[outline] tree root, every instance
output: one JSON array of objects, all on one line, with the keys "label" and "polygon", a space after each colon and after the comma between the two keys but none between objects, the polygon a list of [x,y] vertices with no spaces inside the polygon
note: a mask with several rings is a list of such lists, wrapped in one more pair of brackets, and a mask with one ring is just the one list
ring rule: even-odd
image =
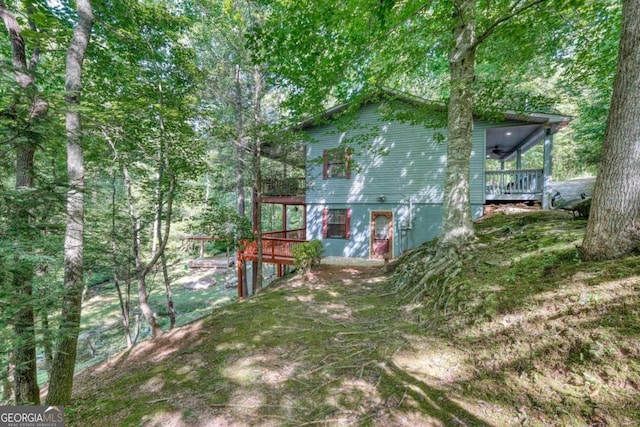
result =
[{"label": "tree root", "polygon": [[460,302],[459,294],[467,287],[463,281],[458,280],[461,274],[466,251],[454,246],[442,246],[437,244],[423,247],[413,252],[400,261],[396,267],[391,280],[402,300],[408,300],[425,302],[435,311],[447,312],[459,310]]}]

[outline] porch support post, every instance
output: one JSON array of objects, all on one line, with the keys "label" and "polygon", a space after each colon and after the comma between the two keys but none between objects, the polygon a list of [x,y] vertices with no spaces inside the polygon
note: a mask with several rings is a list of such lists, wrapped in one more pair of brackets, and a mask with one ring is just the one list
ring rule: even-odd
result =
[{"label": "porch support post", "polygon": [[307,207],[306,203],[302,206],[303,214],[303,220],[304,236],[304,240],[307,240]]},{"label": "porch support post", "polygon": [[288,238],[286,231],[288,230],[287,223],[288,223],[287,214],[288,207],[286,204],[282,204],[283,215],[282,216],[282,229],[284,232],[284,237],[285,239]]},{"label": "porch support post", "polygon": [[517,151],[516,164],[516,169],[518,170],[522,169],[522,149],[518,149]]},{"label": "porch support post", "polygon": [[551,200],[552,168],[553,136],[551,132],[551,128],[547,127],[545,131],[543,157],[543,177],[542,200],[542,209],[551,209]]}]

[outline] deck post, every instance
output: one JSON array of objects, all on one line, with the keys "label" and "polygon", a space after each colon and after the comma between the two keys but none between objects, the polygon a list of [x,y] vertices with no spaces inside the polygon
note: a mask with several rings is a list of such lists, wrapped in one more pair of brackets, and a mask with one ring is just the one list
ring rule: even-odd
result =
[{"label": "deck post", "polygon": [[238,257],[237,268],[238,283],[237,286],[238,294],[238,298],[241,299],[244,297],[243,292],[243,284],[244,280],[243,267],[243,261],[240,260],[240,257]]},{"label": "deck post", "polygon": [[545,129],[543,160],[543,176],[542,199],[542,209],[550,209],[551,205],[550,201],[551,197],[552,171],[552,161],[553,141],[553,137],[550,126]]}]

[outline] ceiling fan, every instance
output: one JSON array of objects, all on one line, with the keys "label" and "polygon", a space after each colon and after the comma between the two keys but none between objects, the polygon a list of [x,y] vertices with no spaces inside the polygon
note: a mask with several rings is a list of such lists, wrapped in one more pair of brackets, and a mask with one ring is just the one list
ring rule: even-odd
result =
[{"label": "ceiling fan", "polygon": [[498,145],[497,145],[493,148],[492,153],[495,155],[500,156],[506,153],[504,150],[500,149]]}]

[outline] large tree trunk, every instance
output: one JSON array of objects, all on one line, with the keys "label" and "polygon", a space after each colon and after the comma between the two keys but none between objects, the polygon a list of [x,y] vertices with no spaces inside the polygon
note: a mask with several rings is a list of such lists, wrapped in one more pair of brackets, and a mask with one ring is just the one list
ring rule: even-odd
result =
[{"label": "large tree trunk", "polygon": [[640,1],[623,1],[622,27],[616,76],[613,89],[612,99],[589,219],[582,249],[585,259],[598,260],[619,258],[638,248],[640,241],[640,177],[637,172],[640,161],[640,74]]},{"label": "large tree trunk", "polygon": [[447,160],[441,237],[439,243],[440,247],[453,247],[460,250],[475,237],[471,216],[470,203],[469,180],[470,157],[472,148],[473,114],[472,110],[475,61],[476,23],[475,18],[476,0],[464,0],[460,4],[456,14],[456,25],[454,29],[454,44],[451,49],[449,58],[450,76],[450,97],[448,110],[447,143]]},{"label": "large tree trunk", "polygon": [[[39,387],[37,381],[36,346],[32,280],[35,274],[33,263],[16,253],[12,267],[10,268],[14,295],[14,303],[18,308],[13,320],[15,337],[13,353],[14,360],[14,381],[15,403],[19,405],[40,405]],[[26,142],[18,147],[16,166],[16,190],[33,188],[33,158],[35,153],[30,142]],[[20,223],[19,227],[26,231],[29,227],[30,217],[28,207],[15,211],[15,221]]]},{"label": "large tree trunk", "polygon": [[32,288],[31,281],[34,275],[34,268],[32,264],[20,259],[15,259],[14,268],[10,269],[13,280],[15,294],[13,303],[19,307],[13,320],[14,325],[15,341],[13,349],[15,404],[20,405],[40,405],[39,389],[37,381],[36,348]]},{"label": "large tree trunk", "polygon": [[67,105],[66,122],[67,144],[67,167],[69,186],[67,194],[67,219],[64,248],[64,280],[65,284],[56,352],[53,362],[49,390],[46,401],[48,405],[65,405],[70,404],[76,356],[77,342],[80,324],[83,283],[84,227],[84,160],[82,144],[82,129],[79,108],[82,89],[82,67],[89,41],[93,22],[92,8],[89,0],[77,0],[78,23],[73,33],[66,60],[66,93],[65,100]]},{"label": "large tree trunk", "polygon": [[[15,337],[13,354],[15,367],[14,372],[15,403],[19,405],[40,403],[39,390],[37,382],[36,351],[32,279],[34,275],[34,264],[16,254],[14,265],[10,268],[12,272],[12,280],[15,302],[19,307],[14,318],[14,329]],[[38,61],[39,50],[34,51],[30,64],[27,63],[25,45],[17,19],[5,7],[4,2],[0,2],[0,15],[9,35],[12,52],[12,62],[16,82],[27,92],[36,92],[33,72]],[[16,174],[15,189],[19,190],[32,188],[34,184],[34,160],[36,143],[30,137],[20,139],[16,146]],[[38,96],[32,94],[28,122],[31,123],[47,115],[48,104]],[[25,231],[30,229],[30,216],[28,206],[18,210],[15,214],[16,228]]]}]

